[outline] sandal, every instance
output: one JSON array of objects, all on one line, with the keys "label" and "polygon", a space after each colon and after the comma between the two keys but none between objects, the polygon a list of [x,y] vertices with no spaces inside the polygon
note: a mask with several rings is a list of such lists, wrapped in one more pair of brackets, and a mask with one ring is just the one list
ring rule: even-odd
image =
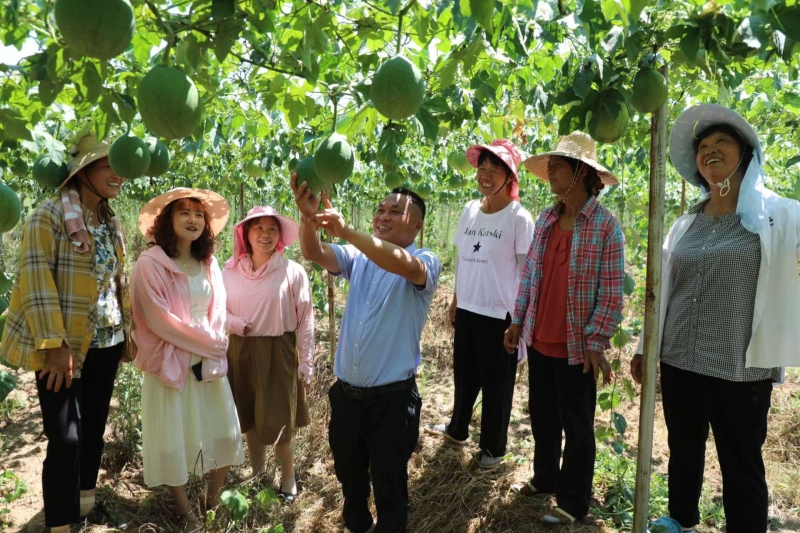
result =
[{"label": "sandal", "polygon": [[286,492],[279,488],[278,492],[278,496],[282,504],[287,505],[294,503],[297,495]]},{"label": "sandal", "polygon": [[182,530],[186,533],[198,533],[204,530],[204,523],[197,515],[194,511],[191,511],[185,515],[179,516],[179,522]]},{"label": "sandal", "polygon": [[542,522],[547,525],[570,525],[576,523],[576,518],[562,509],[558,507],[556,507],[553,515],[547,514],[542,517]]},{"label": "sandal", "polygon": [[546,494],[543,492],[538,490],[529,480],[525,482],[517,482],[511,485],[510,490],[515,493],[528,497],[531,497],[542,494]]}]

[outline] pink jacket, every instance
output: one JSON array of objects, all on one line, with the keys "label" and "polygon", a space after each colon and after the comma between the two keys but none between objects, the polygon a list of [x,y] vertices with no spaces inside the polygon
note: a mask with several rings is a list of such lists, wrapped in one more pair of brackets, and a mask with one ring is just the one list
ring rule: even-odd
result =
[{"label": "pink jacket", "polygon": [[224,377],[227,373],[227,354],[228,340],[225,332],[226,310],[226,294],[217,260],[212,256],[206,264],[207,274],[213,293],[209,309],[209,326],[191,324],[188,277],[178,269],[174,263],[159,246],[154,246],[141,254],[133,268],[131,276],[131,302],[135,326],[132,336],[138,348],[134,363],[141,371],[158,376],[162,384],[182,390],[190,370],[190,363],[193,353],[203,358],[202,371],[203,379],[207,381]]}]

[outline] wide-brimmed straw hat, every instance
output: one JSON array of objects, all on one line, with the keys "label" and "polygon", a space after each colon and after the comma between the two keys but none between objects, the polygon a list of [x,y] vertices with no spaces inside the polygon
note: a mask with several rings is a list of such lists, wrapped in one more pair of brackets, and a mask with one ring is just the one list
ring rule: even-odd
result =
[{"label": "wide-brimmed straw hat", "polygon": [[103,158],[107,157],[110,148],[110,144],[107,140],[98,141],[96,136],[92,133],[88,133],[79,137],[74,146],[70,151],[69,170],[67,178],[59,185],[59,189],[64,187],[80,170],[92,163]]},{"label": "wide-brimmed straw hat", "polygon": [[202,202],[209,217],[211,231],[215,236],[220,235],[228,221],[230,210],[228,202],[220,195],[212,191],[201,189],[179,187],[175,188],[152,199],[141,209],[138,219],[138,226],[141,233],[147,238],[151,238],[150,231],[154,224],[156,218],[166,206],[177,200],[188,198],[196,199]]},{"label": "wide-brimmed straw hat", "polygon": [[698,174],[694,144],[698,135],[711,126],[724,125],[731,127],[757,152],[761,153],[761,146],[756,132],[745,119],[735,112],[723,106],[712,104],[699,104],[691,107],[682,113],[675,123],[670,134],[669,144],[670,156],[673,165],[681,176],[688,182],[698,187],[704,184]]},{"label": "wide-brimmed straw hat", "polygon": [[[246,253],[246,237],[244,234],[245,223],[249,220],[265,217],[273,217],[277,220],[280,227],[280,239],[284,246],[290,246],[297,240],[299,233],[299,227],[295,221],[288,217],[281,215],[271,206],[255,206],[249,210],[245,218],[243,219],[234,226],[234,249],[232,258],[226,264],[226,266],[234,266],[241,256]],[[280,248],[279,252],[284,251]]]},{"label": "wide-brimmed straw hat", "polygon": [[508,166],[512,173],[515,180],[518,180],[518,169],[523,156],[521,152],[511,141],[504,139],[498,139],[487,145],[474,145],[469,147],[466,152],[466,157],[468,161],[473,167],[477,168],[481,153],[485,150],[489,151],[497,156]]},{"label": "wide-brimmed straw hat", "polygon": [[532,156],[524,161],[525,167],[532,173],[544,181],[549,181],[548,170],[548,164],[550,156],[557,156],[571,158],[582,162],[596,169],[601,182],[606,185],[613,185],[618,184],[618,179],[607,169],[597,162],[596,142],[587,134],[582,132],[574,132],[560,138],[554,150],[549,152]]}]

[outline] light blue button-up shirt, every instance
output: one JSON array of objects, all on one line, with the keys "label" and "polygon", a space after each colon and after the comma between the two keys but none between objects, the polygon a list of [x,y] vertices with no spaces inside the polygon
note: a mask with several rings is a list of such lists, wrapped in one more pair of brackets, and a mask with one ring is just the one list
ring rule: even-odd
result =
[{"label": "light blue button-up shirt", "polygon": [[417,249],[413,244],[404,249],[425,264],[427,275],[426,286],[416,286],[401,276],[384,271],[352,245],[332,245],[340,270],[339,275],[350,282],[350,286],[336,352],[334,370],[338,378],[356,387],[373,387],[405,380],[413,376],[420,361],[420,339],[439,277],[441,265],[437,257],[428,249]]}]

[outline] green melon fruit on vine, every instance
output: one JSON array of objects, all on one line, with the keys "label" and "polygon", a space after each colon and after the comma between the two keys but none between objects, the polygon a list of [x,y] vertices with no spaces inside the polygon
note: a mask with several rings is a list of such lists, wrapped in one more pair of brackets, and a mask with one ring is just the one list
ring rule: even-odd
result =
[{"label": "green melon fruit on vine", "polygon": [[431,195],[433,191],[432,186],[428,183],[422,183],[417,187],[415,191],[418,195],[424,199],[426,199]]},{"label": "green melon fruit on vine", "polygon": [[128,179],[134,179],[146,175],[150,164],[150,150],[147,144],[141,139],[133,135],[125,134],[114,141],[109,149],[108,158],[109,164],[114,173],[121,177]]},{"label": "green melon fruit on vine", "polygon": [[256,183],[257,187],[262,188],[266,188],[267,184],[263,177],[259,177],[258,179],[257,177]]},{"label": "green melon fruit on vine", "polygon": [[26,177],[29,169],[28,164],[23,160],[18,158],[12,163],[11,168],[12,173],[18,177]]},{"label": "green melon fruit on vine", "polygon": [[124,52],[130,44],[135,31],[135,23],[134,12],[128,0],[56,0],[54,9],[56,23],[61,35],[74,56],[87,56],[103,60],[108,60]]},{"label": "green melon fruit on vine", "polygon": [[447,162],[450,167],[460,172],[465,173],[471,173],[474,169],[463,152],[459,151],[454,151],[449,154],[447,158]]},{"label": "green melon fruit on vine", "polygon": [[340,183],[352,175],[355,159],[354,153],[345,136],[334,133],[324,140],[317,149],[313,157],[314,161],[314,165],[317,175],[326,182],[332,184]]},{"label": "green melon fruit on vine", "polygon": [[328,184],[317,175],[315,168],[313,156],[309,156],[300,160],[297,165],[295,171],[297,174],[297,184],[300,185],[305,181],[313,193],[318,194],[327,188]]},{"label": "green melon fruit on vine", "polygon": [[626,133],[629,122],[629,112],[624,96],[617,89],[610,89],[600,93],[595,104],[592,109],[592,114],[587,125],[588,132],[595,141],[606,143],[611,143],[621,138]]},{"label": "green melon fruit on vine", "polygon": [[67,177],[69,173],[69,169],[67,163],[61,158],[52,158],[49,154],[40,157],[34,162],[32,170],[33,179],[41,186],[45,188],[58,188]]},{"label": "green melon fruit on vine", "polygon": [[295,158],[291,158],[288,163],[288,168],[289,172],[294,172],[296,169],[299,159]]},{"label": "green melon fruit on vine", "polygon": [[385,186],[389,189],[393,189],[401,186],[404,180],[403,175],[399,172],[395,170],[391,170],[385,174],[384,178]]},{"label": "green melon fruit on vine", "polygon": [[155,138],[151,137],[145,140],[150,153],[150,163],[146,175],[153,177],[161,176],[168,170],[171,159],[171,155],[168,148],[165,143]]},{"label": "green melon fruit on vine", "polygon": [[410,191],[415,191],[415,187],[413,185],[410,181],[406,180],[400,186],[400,187]]},{"label": "green melon fruit on vine", "polygon": [[0,182],[0,233],[4,233],[9,231],[15,227],[20,220],[21,210],[19,199],[15,192],[3,182]]},{"label": "green melon fruit on vine", "polygon": [[263,170],[259,162],[255,160],[251,160],[245,167],[245,171],[248,176],[252,178],[257,178],[263,175]]},{"label": "green melon fruit on vine", "polygon": [[421,106],[425,96],[425,84],[419,69],[410,61],[402,56],[395,56],[382,64],[374,74],[371,87],[371,96],[373,104],[377,111],[387,118],[394,120],[402,120],[415,114]]},{"label": "green melon fruit on vine", "polygon": [[202,111],[198,91],[194,83],[180,68],[163,65],[159,65],[150,70],[141,81],[138,89],[137,100],[142,120],[145,124],[155,135],[168,139],[182,138],[192,134],[199,124],[202,117]]},{"label": "green melon fruit on vine", "polygon": [[419,183],[422,181],[423,177],[420,173],[415,171],[411,171],[410,173],[409,171],[409,178],[412,183]]},{"label": "green melon fruit on vine", "polygon": [[656,111],[666,102],[668,95],[667,81],[661,73],[652,68],[642,68],[635,76],[633,82],[633,94],[631,98],[631,104],[634,109],[641,113],[651,113]]},{"label": "green melon fruit on vine", "polygon": [[472,199],[477,200],[482,198],[483,196],[480,191],[476,190],[473,190],[470,195]]},{"label": "green melon fruit on vine", "polygon": [[462,180],[460,176],[454,175],[448,179],[447,184],[448,188],[452,189],[456,189],[460,188],[464,185],[464,181]]}]

